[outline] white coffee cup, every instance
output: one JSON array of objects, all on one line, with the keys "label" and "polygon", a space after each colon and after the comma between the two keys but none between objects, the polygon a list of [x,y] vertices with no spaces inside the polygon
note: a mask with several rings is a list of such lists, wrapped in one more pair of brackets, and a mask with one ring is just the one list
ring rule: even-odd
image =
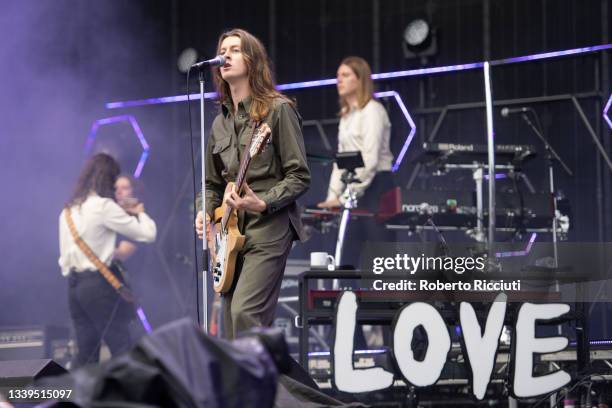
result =
[{"label": "white coffee cup", "polygon": [[325,252],[311,252],[310,255],[310,265],[312,269],[316,269],[333,270],[334,268],[335,260],[333,256],[328,254]]}]

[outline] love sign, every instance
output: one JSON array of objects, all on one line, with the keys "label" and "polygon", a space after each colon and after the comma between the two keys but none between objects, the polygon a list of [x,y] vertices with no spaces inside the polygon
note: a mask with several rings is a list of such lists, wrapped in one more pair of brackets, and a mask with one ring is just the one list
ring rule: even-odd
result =
[{"label": "love sign", "polygon": [[[440,377],[451,347],[451,339],[446,324],[438,311],[428,303],[416,302],[405,306],[396,314],[392,329],[392,353],[403,380],[417,387],[433,386]],[[557,352],[566,348],[569,343],[567,337],[535,337],[536,322],[555,319],[569,312],[569,306],[565,304],[543,304],[523,303],[519,309],[513,331],[510,380],[511,392],[515,398],[528,398],[546,394],[564,387],[571,379],[569,374],[562,370],[539,376],[533,374],[535,354]],[[483,399],[492,376],[507,306],[507,296],[501,292],[490,307],[484,328],[480,326],[473,306],[467,302],[460,302],[459,311],[463,354],[471,372],[471,387],[474,397],[479,400]],[[336,309],[335,324],[335,334],[332,351],[332,382],[338,390],[353,393],[369,392],[388,388],[393,384],[394,374],[380,367],[357,369],[353,366],[353,342],[358,304],[355,292],[347,291],[340,296]],[[424,359],[416,360],[411,346],[414,330],[420,326],[427,334],[428,344]]]}]

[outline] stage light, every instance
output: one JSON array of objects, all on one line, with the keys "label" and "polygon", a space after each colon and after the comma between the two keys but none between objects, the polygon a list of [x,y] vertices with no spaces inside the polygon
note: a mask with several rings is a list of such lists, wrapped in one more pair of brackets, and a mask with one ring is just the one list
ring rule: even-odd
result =
[{"label": "stage light", "polygon": [[416,19],[409,23],[404,32],[404,39],[409,46],[415,47],[420,46],[423,44],[430,34],[430,27],[428,22],[422,19]]},{"label": "stage light", "polygon": [[417,58],[425,59],[426,57],[435,55],[437,52],[437,46],[436,33],[429,22],[422,18],[417,18],[409,23],[404,30],[402,46],[403,47],[404,57],[408,59]]},{"label": "stage light", "polygon": [[177,61],[177,65],[178,69],[181,73],[186,73],[193,64],[197,62],[198,52],[194,49],[190,47],[183,50],[179,56]]}]

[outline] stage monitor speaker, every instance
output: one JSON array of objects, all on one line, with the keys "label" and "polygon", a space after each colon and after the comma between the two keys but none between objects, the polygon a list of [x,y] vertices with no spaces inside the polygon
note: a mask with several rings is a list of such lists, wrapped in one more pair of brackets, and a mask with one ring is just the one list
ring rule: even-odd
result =
[{"label": "stage monitor speaker", "polygon": [[59,362],[60,364],[64,364],[70,361],[70,350],[69,345],[70,335],[70,331],[68,327],[44,325],[38,325],[34,326],[4,326],[0,327],[0,360],[19,360],[52,359]]},{"label": "stage monitor speaker", "polygon": [[59,375],[67,373],[67,370],[50,359],[39,359],[35,360],[20,360],[0,361],[0,388],[13,387],[24,387],[29,385],[40,378]]}]

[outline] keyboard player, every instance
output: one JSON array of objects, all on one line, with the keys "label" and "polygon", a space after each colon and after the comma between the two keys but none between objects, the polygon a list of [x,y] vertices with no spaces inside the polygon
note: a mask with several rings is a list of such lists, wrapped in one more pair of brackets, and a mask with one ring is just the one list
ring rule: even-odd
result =
[{"label": "keyboard player", "polygon": [[[340,120],[338,138],[338,152],[361,151],[365,166],[356,170],[358,182],[352,184],[351,188],[358,198],[358,207],[375,214],[378,210],[380,197],[394,186],[391,172],[393,156],[390,150],[390,130],[391,126],[387,113],[382,104],[373,99],[373,83],[369,64],[361,57],[347,57],[341,63],[337,71],[337,88],[340,106]],[[382,225],[376,223],[373,217],[350,221],[344,247],[343,264],[358,265],[361,244],[366,240],[373,241],[383,241],[391,238]],[[346,188],[341,179],[342,171],[334,164],[325,201],[318,203],[319,208],[329,209],[343,206],[346,200],[344,193]]]}]

